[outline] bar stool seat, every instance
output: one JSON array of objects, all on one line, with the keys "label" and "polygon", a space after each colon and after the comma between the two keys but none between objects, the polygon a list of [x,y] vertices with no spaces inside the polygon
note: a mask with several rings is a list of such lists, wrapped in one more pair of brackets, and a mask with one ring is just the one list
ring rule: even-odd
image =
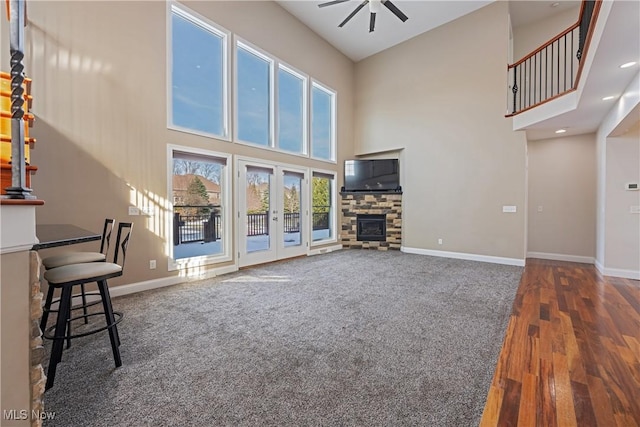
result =
[{"label": "bar stool seat", "polygon": [[[99,262],[105,262],[109,249],[111,237],[115,222],[115,220],[110,218],[106,218],[104,224],[99,252],[91,252],[75,251],[47,257],[41,260],[43,266],[47,270],[73,264]],[[83,309],[84,324],[88,324],[88,308],[100,302],[99,301],[87,302],[87,296],[99,296],[99,294],[94,292],[86,292],[84,284],[81,284],[80,291],[80,295],[75,295],[71,298],[82,298],[82,303],[71,308],[71,310]],[[54,287],[50,286],[46,297],[40,324],[40,329],[45,332],[47,325],[49,313],[58,311],[51,308],[52,304],[58,303],[59,299],[53,299]],[[70,347],[70,340],[67,340],[67,347]]]},{"label": "bar stool seat", "polygon": [[[57,364],[62,360],[64,341],[97,333],[101,331],[108,330],[116,368],[122,365],[119,348],[120,342],[117,325],[122,319],[122,313],[113,311],[107,280],[122,275],[132,227],[133,223],[119,223],[113,262],[96,262],[66,265],[45,271],[44,277],[48,282],[50,287],[61,289],[57,319],[55,325],[45,330],[43,336],[48,339],[52,339],[53,343],[47,375],[46,390],[53,386],[55,377]],[[100,315],[104,315],[105,323],[85,332],[74,335],[71,332],[70,323],[75,319],[71,317],[72,305],[72,287],[92,282],[96,282],[104,311],[77,317],[78,318]],[[118,264],[119,249],[122,249],[122,264]]]},{"label": "bar stool seat", "polygon": [[90,278],[114,274],[122,271],[122,267],[119,265],[111,263],[82,263],[80,264],[75,264],[67,265],[49,270],[44,273],[44,277],[48,282],[53,284],[69,282]]},{"label": "bar stool seat", "polygon": [[42,263],[46,270],[72,264],[98,262],[102,262],[106,260],[106,254],[97,252],[71,252],[63,254],[51,256],[43,259]]}]

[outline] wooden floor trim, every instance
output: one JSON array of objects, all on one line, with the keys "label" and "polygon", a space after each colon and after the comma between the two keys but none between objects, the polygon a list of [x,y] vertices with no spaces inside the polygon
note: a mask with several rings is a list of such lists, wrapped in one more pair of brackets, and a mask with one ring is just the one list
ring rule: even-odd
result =
[{"label": "wooden floor trim", "polygon": [[640,281],[602,276],[593,265],[537,259],[527,259],[482,417],[480,426],[603,426],[640,427]]}]

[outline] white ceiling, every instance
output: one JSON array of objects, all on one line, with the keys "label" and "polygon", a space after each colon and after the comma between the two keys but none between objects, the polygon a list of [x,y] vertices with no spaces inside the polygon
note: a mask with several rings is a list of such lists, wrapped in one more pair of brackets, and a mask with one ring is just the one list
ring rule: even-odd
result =
[{"label": "white ceiling", "polygon": [[367,5],[361,10],[342,28],[337,27],[363,0],[352,0],[342,3],[321,8],[317,6],[330,0],[317,1],[313,0],[279,0],[280,5],[339,50],[354,61],[358,61],[476,10],[492,2],[480,0],[472,1],[438,1],[392,0],[393,4],[405,14],[409,19],[404,23],[385,7],[376,17],[375,32],[369,33],[369,9]]},{"label": "white ceiling", "polygon": [[[377,16],[375,32],[369,33],[369,11],[367,5],[361,10],[342,28],[337,27],[362,1],[354,0],[322,8],[317,5],[329,0],[278,0],[280,5],[339,50],[356,62],[490,4],[493,0],[454,1],[412,0],[391,0],[409,19],[404,23],[384,7]],[[615,0],[609,18],[577,109],[526,128],[529,140],[556,137],[555,130],[562,127],[568,130],[563,136],[594,132],[616,101],[602,101],[602,97],[610,95],[620,96],[637,73],[639,65],[622,70],[618,66],[629,61],[640,61],[640,1]],[[513,27],[529,24],[575,7],[581,0],[550,1],[546,0],[510,0],[509,7]]]}]

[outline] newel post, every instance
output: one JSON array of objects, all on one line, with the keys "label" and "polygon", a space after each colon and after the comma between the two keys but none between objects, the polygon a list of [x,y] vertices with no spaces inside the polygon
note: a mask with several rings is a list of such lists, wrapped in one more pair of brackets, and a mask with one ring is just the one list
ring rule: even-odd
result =
[{"label": "newel post", "polygon": [[24,58],[24,40],[25,14],[26,0],[10,0],[10,56],[11,92],[11,111],[12,117],[11,122],[12,186],[6,188],[6,198],[19,199],[35,199],[36,197],[31,194],[32,190],[26,186],[25,140],[24,117],[24,111],[23,107],[24,101],[24,66],[22,62]]}]

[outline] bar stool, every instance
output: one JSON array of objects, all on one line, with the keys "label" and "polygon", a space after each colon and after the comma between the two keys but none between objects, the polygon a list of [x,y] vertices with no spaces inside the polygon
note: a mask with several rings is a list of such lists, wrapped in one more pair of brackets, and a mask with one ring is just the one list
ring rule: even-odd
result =
[{"label": "bar stool", "polygon": [[[108,329],[113,354],[116,368],[122,365],[119,349],[120,341],[117,325],[122,319],[122,313],[113,311],[107,280],[114,277],[122,276],[128,246],[133,224],[129,223],[119,223],[113,262],[94,262],[65,265],[45,271],[44,277],[48,282],[50,287],[61,289],[61,294],[56,324],[44,331],[43,336],[48,339],[52,339],[53,343],[47,375],[45,390],[53,387],[57,365],[61,360],[65,340],[86,336]],[[97,283],[104,311],[87,315],[88,317],[100,315],[105,315],[105,326],[97,327],[89,331],[73,335],[68,328],[69,323],[84,316],[71,318],[72,290],[74,286],[93,282]],[[122,250],[122,264],[118,264],[119,250]]]},{"label": "bar stool", "polygon": [[[111,237],[115,222],[115,219],[105,219],[99,252],[74,251],[48,257],[42,259],[42,264],[46,270],[72,264],[95,262],[104,262],[108,253]],[[51,305],[59,301],[59,299],[53,300],[54,288],[50,286],[48,290],[43,309],[43,313],[40,324],[40,330],[45,331],[50,312],[58,312],[54,309],[51,309]],[[82,301],[82,305],[71,309],[83,309],[84,324],[88,324],[88,313],[87,309],[92,305],[99,303],[99,300],[92,303],[87,304],[86,296],[98,296],[98,293],[86,293],[84,283],[81,286],[81,294],[71,297],[81,297]],[[70,341],[69,339],[66,346],[70,347]]]}]

